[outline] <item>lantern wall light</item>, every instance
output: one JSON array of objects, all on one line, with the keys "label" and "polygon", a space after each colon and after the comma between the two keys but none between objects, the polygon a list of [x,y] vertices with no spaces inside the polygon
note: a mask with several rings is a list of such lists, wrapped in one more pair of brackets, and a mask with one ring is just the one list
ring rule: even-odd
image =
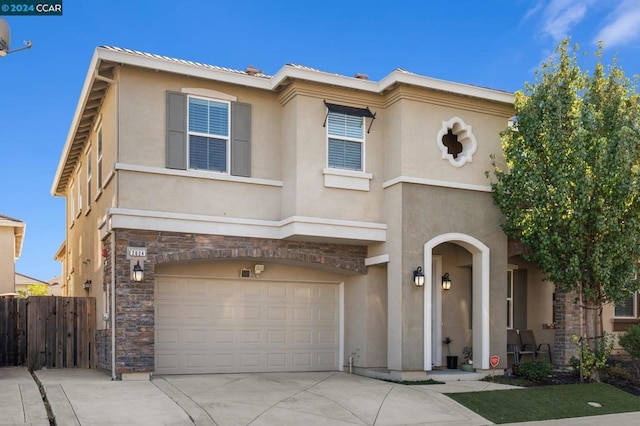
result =
[{"label": "lantern wall light", "polygon": [[423,287],[425,283],[425,277],[421,267],[417,267],[417,269],[413,271],[414,283],[416,287]]},{"label": "lantern wall light", "polygon": [[132,266],[131,275],[131,279],[136,282],[141,282],[144,278],[144,270],[142,266],[140,265],[140,261],[138,260],[136,264]]},{"label": "lantern wall light", "polygon": [[442,286],[443,290],[449,290],[451,287],[451,280],[449,274],[450,273],[445,273],[442,277]]}]

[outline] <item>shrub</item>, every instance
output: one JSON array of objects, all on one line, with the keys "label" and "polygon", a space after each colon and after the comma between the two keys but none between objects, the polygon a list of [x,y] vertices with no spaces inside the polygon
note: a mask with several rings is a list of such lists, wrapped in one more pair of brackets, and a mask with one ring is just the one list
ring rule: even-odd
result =
[{"label": "shrub", "polygon": [[630,327],[625,333],[620,336],[618,341],[620,345],[630,356],[636,360],[640,360],[640,325],[635,325]]},{"label": "shrub", "polygon": [[[580,367],[583,378],[589,378],[599,382],[599,372],[606,367],[608,358],[614,348],[615,339],[613,335],[603,331],[603,336],[592,338],[573,336],[572,338],[577,347],[578,358],[580,361]],[[588,344],[589,340],[594,340],[593,348]]]},{"label": "shrub", "polygon": [[551,375],[553,371],[553,367],[551,363],[545,360],[535,360],[537,361],[532,361],[520,363],[517,367],[515,374],[517,375],[533,381],[543,381],[547,379]]},{"label": "shrub", "polygon": [[622,366],[618,364],[607,367],[605,371],[606,375],[611,378],[615,378],[627,381],[631,380],[631,373],[626,369]]}]

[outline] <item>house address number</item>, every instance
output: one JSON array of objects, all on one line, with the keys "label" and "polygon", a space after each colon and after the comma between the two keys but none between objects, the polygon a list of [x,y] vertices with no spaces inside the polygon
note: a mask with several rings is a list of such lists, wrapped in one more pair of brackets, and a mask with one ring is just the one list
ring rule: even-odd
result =
[{"label": "house address number", "polygon": [[127,257],[130,258],[146,258],[147,254],[146,249],[145,247],[128,247],[127,250]]}]

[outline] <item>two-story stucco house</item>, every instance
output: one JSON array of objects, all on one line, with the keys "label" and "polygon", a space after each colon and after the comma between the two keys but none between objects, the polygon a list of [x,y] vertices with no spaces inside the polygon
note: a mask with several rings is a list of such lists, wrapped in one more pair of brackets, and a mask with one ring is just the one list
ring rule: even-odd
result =
[{"label": "two-story stucco house", "polygon": [[[434,79],[396,69],[377,83],[361,75],[348,77],[288,64],[271,77],[253,68],[239,71],[112,47],[99,47],[93,56],[53,183],[52,194],[67,197],[66,240],[56,257],[65,263],[63,281],[70,295],[89,295],[98,298],[98,363],[115,374],[341,370],[349,368],[364,375],[381,369],[398,378],[446,365],[443,338],[452,338],[451,351],[461,356],[463,346],[473,346],[474,367],[488,370],[491,355],[501,355],[500,367],[506,367],[506,328],[533,328],[540,341],[553,341],[556,331],[543,329],[542,324],[553,323],[553,285],[542,281],[540,272],[520,259],[518,245],[510,243],[500,228],[501,215],[494,203],[485,171],[492,170],[490,155],[501,161],[500,135],[513,115],[513,94]],[[445,275],[452,287],[442,289]]]}]

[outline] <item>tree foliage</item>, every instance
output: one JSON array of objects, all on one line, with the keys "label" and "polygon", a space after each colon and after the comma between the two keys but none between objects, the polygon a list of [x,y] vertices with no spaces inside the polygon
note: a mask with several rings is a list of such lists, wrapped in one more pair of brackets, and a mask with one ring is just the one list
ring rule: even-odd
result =
[{"label": "tree foliage", "polygon": [[[560,291],[577,290],[586,306],[597,312],[603,303],[619,301],[639,287],[636,278],[637,263],[640,259],[640,111],[638,94],[635,86],[616,63],[606,68],[602,63],[602,44],[597,51],[595,69],[590,73],[581,69],[577,59],[577,46],[569,53],[569,40],[564,40],[556,50],[556,55],[542,66],[537,73],[535,83],[525,85],[525,90],[515,94],[516,125],[502,133],[501,138],[507,170],[495,166],[493,186],[495,200],[504,215],[503,229],[507,235],[525,244],[531,251],[525,257],[535,262]],[[591,335],[601,330],[586,330]]]},{"label": "tree foliage", "polygon": [[18,293],[20,296],[25,298],[31,296],[45,296],[49,295],[49,286],[46,284],[37,283],[35,284],[30,284],[26,286],[26,291],[22,290],[18,290]]}]

